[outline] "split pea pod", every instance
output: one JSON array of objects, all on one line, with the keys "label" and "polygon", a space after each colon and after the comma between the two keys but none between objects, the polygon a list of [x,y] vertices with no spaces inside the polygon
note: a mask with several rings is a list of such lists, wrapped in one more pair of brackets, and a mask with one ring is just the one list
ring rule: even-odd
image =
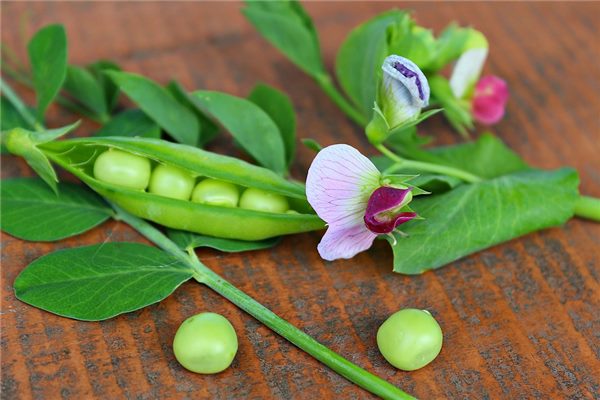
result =
[{"label": "split pea pod", "polygon": [[[210,152],[193,147],[155,139],[119,137],[73,139],[49,142],[38,146],[51,160],[76,176],[98,193],[132,214],[167,227],[218,237],[243,240],[259,240],[282,235],[322,229],[325,225],[314,213],[306,200],[304,185],[287,180],[270,170],[250,164],[242,160]],[[273,209],[257,207],[242,208],[236,205],[237,198],[230,204],[203,204],[188,198],[190,185],[187,175],[192,185],[208,180],[218,185],[238,188],[242,197],[247,190],[255,197],[256,193],[265,193],[267,201],[277,205]],[[177,198],[157,194],[145,189],[146,183],[156,178],[157,171],[166,176],[175,176],[178,180]],[[128,159],[140,168],[129,176],[127,170],[119,170],[118,159]],[[107,167],[116,169],[105,174]],[[162,187],[159,182],[152,187]],[[104,163],[99,168],[97,163]]]}]

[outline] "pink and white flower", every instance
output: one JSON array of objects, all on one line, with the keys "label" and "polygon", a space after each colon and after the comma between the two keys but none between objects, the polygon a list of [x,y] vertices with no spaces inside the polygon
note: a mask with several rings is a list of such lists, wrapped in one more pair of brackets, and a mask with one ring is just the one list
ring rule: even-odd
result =
[{"label": "pink and white flower", "polygon": [[504,80],[496,76],[489,75],[481,78],[476,85],[472,101],[472,114],[476,121],[487,125],[491,125],[497,123],[503,118],[507,101],[509,96],[508,85]]},{"label": "pink and white flower", "polygon": [[325,148],[318,153],[309,169],[306,185],[307,199],[319,216],[327,223],[328,228],[317,248],[321,257],[329,261],[341,258],[350,258],[371,247],[374,240],[379,234],[389,234],[399,225],[416,217],[416,213],[402,209],[412,200],[411,188],[406,187],[402,188],[381,185],[381,174],[370,160],[353,147],[343,144],[337,144]]}]

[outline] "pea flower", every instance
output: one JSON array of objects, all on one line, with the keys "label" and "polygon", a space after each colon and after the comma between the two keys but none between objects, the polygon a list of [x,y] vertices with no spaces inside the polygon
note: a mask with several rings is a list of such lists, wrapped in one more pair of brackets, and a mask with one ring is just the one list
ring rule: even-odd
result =
[{"label": "pea flower", "polygon": [[399,225],[414,218],[418,215],[405,207],[412,199],[411,187],[395,187],[382,185],[382,176],[373,163],[353,147],[343,144],[337,144],[325,148],[318,153],[309,169],[306,184],[306,192],[308,200],[316,212],[327,224],[328,228],[317,248],[322,258],[329,261],[341,258],[351,258],[358,253],[370,248],[375,238],[381,234],[389,234]]},{"label": "pea flower", "polygon": [[508,87],[505,81],[498,77],[489,75],[482,77],[476,85],[472,101],[472,115],[477,121],[487,125],[491,125],[498,122],[503,118],[507,101],[509,96]]},{"label": "pea flower", "polygon": [[430,89],[427,79],[423,73],[415,63],[408,59],[397,55],[389,55],[384,61],[382,66],[383,76],[380,97],[380,101],[381,109],[388,123],[390,128],[394,127],[418,117],[422,108],[428,105],[430,94]]},{"label": "pea flower", "polygon": [[452,92],[457,99],[463,99],[468,98],[472,95],[474,87],[478,80],[486,60],[488,53],[488,43],[486,38],[481,32],[471,29],[465,46],[465,49],[455,64],[449,81]]}]

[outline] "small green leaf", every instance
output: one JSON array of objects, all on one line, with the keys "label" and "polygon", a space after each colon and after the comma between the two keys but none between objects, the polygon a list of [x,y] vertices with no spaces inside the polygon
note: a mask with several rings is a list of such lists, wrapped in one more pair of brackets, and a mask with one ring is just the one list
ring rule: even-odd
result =
[{"label": "small green leaf", "polygon": [[85,67],[91,72],[102,87],[105,97],[106,108],[109,113],[116,107],[119,95],[119,87],[107,76],[106,71],[121,71],[121,68],[114,62],[107,60],[100,60]]},{"label": "small green leaf", "polygon": [[37,97],[37,116],[39,122],[43,121],[46,110],[57,94],[62,86],[66,76],[67,66],[67,39],[63,25],[49,25],[38,31],[31,40],[28,45],[28,51],[32,71],[33,83]]},{"label": "small green leaf", "polygon": [[366,118],[371,118],[373,111],[373,105],[376,100],[376,94],[381,74],[381,66],[389,51],[386,33],[391,26],[401,23],[403,19],[407,17],[406,13],[396,10],[392,10],[379,15],[357,27],[350,33],[341,46],[336,57],[336,76],[345,92],[353,101]]},{"label": "small green leaf", "polygon": [[128,109],[116,115],[106,124],[101,129],[95,133],[95,136],[127,136],[134,137],[136,136],[154,138],[160,138],[161,134],[161,130],[159,126],[142,111],[138,109]]},{"label": "small green leaf", "polygon": [[285,148],[279,129],[267,113],[253,103],[245,99],[219,92],[205,91],[198,91],[193,93],[191,97],[192,101],[206,113],[210,115],[226,128],[245,150],[260,164],[281,174],[286,171]]},{"label": "small green leaf", "polygon": [[200,139],[200,147],[204,147],[218,135],[219,131],[219,127],[209,119],[193,101],[190,97],[190,95],[177,81],[171,81],[167,86],[167,88],[173,96],[176,99],[191,110],[196,116],[198,120],[201,132]]},{"label": "small green leaf", "polygon": [[104,91],[100,82],[88,70],[76,66],[70,65],[67,70],[67,77],[64,83],[64,89],[76,100],[82,104],[100,118],[107,118],[107,108]]},{"label": "small green leaf", "polygon": [[474,184],[462,185],[444,194],[416,199],[410,204],[426,221],[410,221],[402,226],[402,231],[406,233],[407,237],[396,236],[396,244],[392,245],[394,256],[394,271],[406,274],[419,274],[429,269],[438,268],[472,253],[540,229],[561,225],[573,216],[575,204],[579,196],[577,188],[579,181],[576,171],[567,168],[554,171],[525,171]]},{"label": "small green leaf", "polygon": [[468,131],[474,129],[473,121],[470,111],[470,103],[466,101],[456,98],[453,93],[448,80],[440,75],[428,77],[431,92],[432,102],[439,102],[443,107],[443,113],[452,126],[464,137],[469,137]]},{"label": "small green leaf", "polygon": [[296,145],[296,117],[292,102],[286,94],[272,87],[265,84],[257,84],[250,93],[248,99],[260,107],[268,114],[278,127],[286,150],[286,158],[288,169],[293,161],[295,155]]},{"label": "small green leaf", "polygon": [[321,75],[326,74],[321,57],[317,32],[309,16],[297,1],[287,1],[246,1],[246,7],[241,11],[260,33],[267,40],[301,69],[313,77],[317,78]]},{"label": "small green leaf", "polygon": [[112,214],[112,210],[96,195],[82,186],[68,183],[62,183],[58,185],[58,195],[53,192],[41,180],[34,178],[17,178],[2,180],[0,189],[2,218],[0,222],[2,230],[18,238],[30,241],[55,241],[80,234],[98,225],[108,219]]},{"label": "small green leaf", "polygon": [[87,321],[104,320],[126,312],[134,311],[162,300],[172,293],[179,285],[192,277],[193,271],[174,257],[154,247],[136,243],[105,243],[96,245],[60,250],[37,259],[22,271],[16,279],[14,285],[16,297],[20,300],[34,306],[61,316]]},{"label": "small green leaf", "polygon": [[7,98],[1,95],[0,112],[0,131],[6,131],[18,127],[26,128],[29,125],[27,123],[18,111]]},{"label": "small green leaf", "polygon": [[130,73],[114,71],[108,71],[106,72],[125,94],[133,100],[147,116],[153,120],[176,140],[181,143],[194,146],[199,144],[200,129],[196,117],[190,110],[180,103],[164,88],[152,81],[140,75]]},{"label": "small green leaf", "polygon": [[445,28],[436,41],[436,53],[428,70],[432,72],[437,72],[449,63],[457,59],[461,54],[470,35],[469,30],[471,28],[462,28],[453,22]]},{"label": "small green leaf", "polygon": [[281,241],[279,237],[267,239],[259,241],[246,241],[220,238],[196,234],[190,232],[168,229],[168,237],[173,240],[179,247],[185,250],[192,248],[206,247],[229,253],[266,249],[274,246]]},{"label": "small green leaf", "polygon": [[314,139],[310,138],[305,138],[301,139],[301,141],[304,146],[313,151],[318,153],[323,147],[319,142]]}]

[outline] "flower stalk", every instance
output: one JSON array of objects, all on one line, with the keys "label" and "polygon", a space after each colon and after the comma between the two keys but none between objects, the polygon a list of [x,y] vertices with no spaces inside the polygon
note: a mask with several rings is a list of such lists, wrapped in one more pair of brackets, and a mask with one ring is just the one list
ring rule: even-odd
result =
[{"label": "flower stalk", "polygon": [[345,378],[366,390],[384,399],[402,400],[414,398],[388,382],[366,371],[320,343],[310,336],[277,315],[224,279],[201,262],[198,258],[193,248],[189,248],[187,253],[181,249],[160,231],[147,222],[128,213],[115,205],[111,204],[115,212],[115,219],[123,221],[128,224],[160,248],[177,258],[194,270],[193,279],[209,287],[258,320],[296,346],[309,354]]}]

